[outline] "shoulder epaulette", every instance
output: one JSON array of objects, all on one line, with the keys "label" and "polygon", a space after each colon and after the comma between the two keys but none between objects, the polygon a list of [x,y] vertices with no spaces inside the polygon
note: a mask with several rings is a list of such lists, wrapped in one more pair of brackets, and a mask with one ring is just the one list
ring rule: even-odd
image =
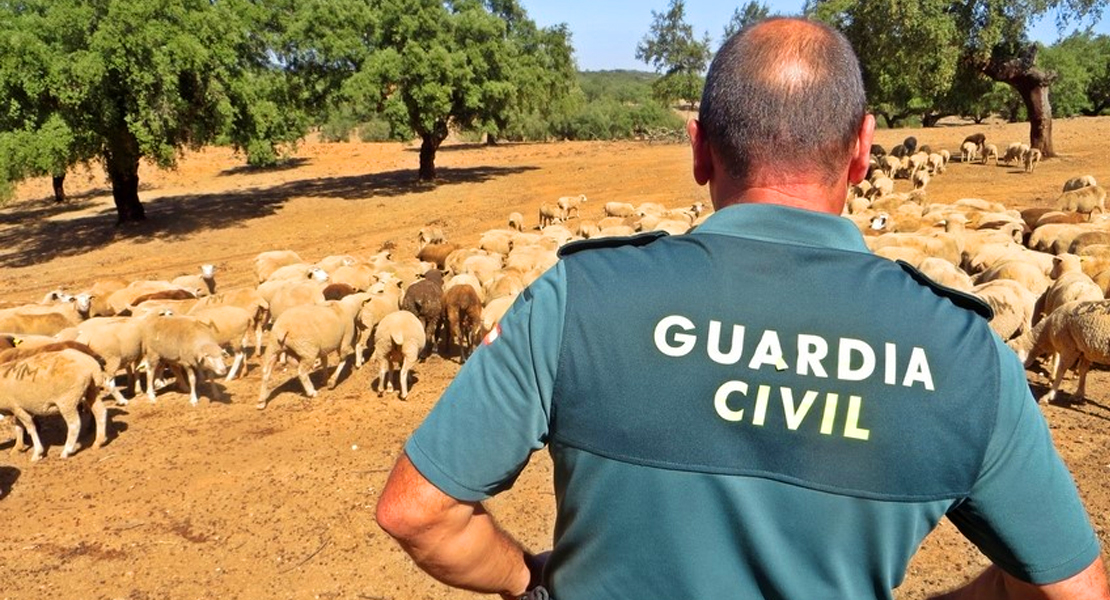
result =
[{"label": "shoulder epaulette", "polygon": [[988,321],[992,319],[994,315],[993,309],[986,303],[974,295],[939,284],[908,263],[902,260],[896,260],[897,264],[917,282],[928,287],[938,294],[950,300],[957,306],[966,310],[971,310]]},{"label": "shoulder epaulette", "polygon": [[574,253],[589,249],[622,247],[627,246],[638,247],[647,245],[659,239],[668,235],[665,231],[654,231],[631,236],[603,237],[605,238],[579,240],[566,244],[560,248],[557,253],[560,258],[567,256]]}]

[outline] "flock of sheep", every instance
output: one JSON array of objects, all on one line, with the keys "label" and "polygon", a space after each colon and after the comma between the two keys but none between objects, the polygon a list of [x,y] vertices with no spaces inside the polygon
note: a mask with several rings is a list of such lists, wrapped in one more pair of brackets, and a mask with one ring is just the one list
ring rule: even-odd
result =
[{"label": "flock of sheep", "polygon": [[[33,418],[60,413],[68,426],[63,458],[75,452],[84,408],[94,416],[97,447],[105,441],[108,424],[104,401],[110,395],[118,405],[145,393],[151,403],[171,380],[198,404],[198,385],[208,378],[210,398],[221,396],[214,377],[244,377],[249,353],[261,374],[257,408],[268,405],[278,364],[292,364],[306,396],[318,394],[310,376],[320,370],[333,388],[350,362],[360,369],[367,360],[378,367],[378,395],[393,390],[395,374],[401,398],[408,397],[410,369],[433,352],[463,362],[525,287],[558,261],[556,250],[572,240],[659,230],[681,236],[707,217],[702,203],[676,209],[653,203],[608,202],[586,219],[586,196],[568,196],[539,206],[534,227],[519,212],[508,215],[505,228],[485,231],[474,248],[453,243],[438,226],[423,227],[417,234],[419,248],[414,257],[397,258],[388,249],[368,257],[335,254],[310,263],[290,250],[262,252],[253,262],[256,285],[227,290],[216,288],[214,267],[205,264],[199,274],[168,280],[103,280],[76,294],[53,291],[39,303],[0,307],[0,415],[9,415],[17,439],[12,453],[23,450],[25,432],[31,436],[34,461],[45,454]],[[873,253],[906,262],[942,284],[978,296],[996,310],[991,326],[1032,367],[1042,356],[1052,356],[1052,399],[1068,369],[1079,367],[1078,399],[1083,399],[1086,373],[1091,364],[1110,362],[1110,225],[1104,214],[1105,192],[1090,175],[1067,181],[1055,208],[1018,211],[981,200],[965,199],[949,204],[928,203],[924,190],[930,179],[946,171],[951,153],[931,150],[910,138],[887,153],[876,145],[870,177],[848,191],[845,216],[857,223]],[[1012,144],[1003,156],[978,133],[961,144],[962,162],[1020,161],[1028,171],[1040,159],[1034,151]],[[894,179],[910,179],[911,191],[895,193]]]}]

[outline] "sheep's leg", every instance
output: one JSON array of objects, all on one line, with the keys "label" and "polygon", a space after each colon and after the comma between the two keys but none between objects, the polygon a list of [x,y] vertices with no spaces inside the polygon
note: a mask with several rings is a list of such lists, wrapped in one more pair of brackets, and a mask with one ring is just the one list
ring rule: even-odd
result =
[{"label": "sheep's leg", "polygon": [[10,452],[13,456],[25,449],[24,430],[18,419],[13,417],[12,420],[12,432],[15,442]]},{"label": "sheep's leg", "polygon": [[103,446],[106,441],[107,415],[107,409],[103,401],[95,387],[91,387],[89,393],[86,399],[93,417],[96,428],[96,435],[94,443],[95,449]]},{"label": "sheep's leg", "polygon": [[153,361],[145,360],[147,367],[146,371],[147,393],[150,403],[156,403],[156,395],[154,379],[155,379],[155,374],[161,367],[161,361],[157,360]]},{"label": "sheep's leg", "polygon": [[128,404],[128,400],[123,397],[115,383],[114,378],[110,377],[106,377],[103,388],[105,393],[111,396],[115,399],[117,405],[124,406]]},{"label": "sheep's leg", "polygon": [[269,352],[263,357],[261,384],[259,398],[256,408],[261,410],[265,408],[268,402],[268,398],[269,392],[267,387],[274,367],[278,359],[278,352]]},{"label": "sheep's leg", "polygon": [[364,352],[372,335],[372,328],[365,328],[359,335],[355,347],[355,367],[360,369],[365,363],[364,356]]},{"label": "sheep's leg", "polygon": [[65,444],[61,453],[61,458],[66,458],[75,453],[78,447],[78,439],[81,429],[82,422],[79,410],[76,405],[64,409],[59,406],[59,411],[66,423],[67,427],[67,434]]},{"label": "sheep's leg", "polygon": [[209,386],[210,401],[222,400],[223,396],[217,384],[217,377],[214,377],[207,375],[201,367],[197,367],[198,377],[201,381],[207,381]]},{"label": "sheep's leg", "polygon": [[193,406],[198,406],[199,400],[196,390],[197,380],[197,370],[193,367],[183,367],[188,381],[190,396],[190,404]]},{"label": "sheep's leg", "polygon": [[378,360],[379,370],[379,381],[378,398],[383,397],[387,380],[386,377],[387,375],[386,362],[383,358]]},{"label": "sheep's leg", "polygon": [[327,383],[328,389],[334,389],[341,374],[349,361],[349,357],[343,357],[339,362]]},{"label": "sheep's leg", "polygon": [[401,363],[399,375],[399,381],[401,390],[400,399],[405,400],[408,395],[408,378],[410,366],[410,362],[407,354],[403,359]]},{"label": "sheep's leg", "polygon": [[1039,401],[1050,403],[1055,399],[1056,393],[1059,389],[1065,374],[1067,370],[1073,366],[1078,358],[1078,354],[1073,351],[1068,351],[1064,352],[1060,352],[1060,361],[1058,364],[1050,390]]},{"label": "sheep's leg", "polygon": [[1079,380],[1076,393],[1073,399],[1073,403],[1081,404],[1085,402],[1085,392],[1086,378],[1092,362],[1084,357],[1079,360],[1078,371]]},{"label": "sheep's leg", "polygon": [[[297,375],[302,384],[304,391],[309,398],[314,398],[318,394],[312,383],[310,376],[312,365],[309,360],[303,360],[298,363]],[[326,369],[326,355],[324,361]]]},{"label": "sheep's leg", "polygon": [[14,408],[13,415],[32,438],[33,450],[31,461],[37,461],[42,459],[44,455],[44,449],[32,416],[31,414],[20,408]]},{"label": "sheep's leg", "polygon": [[236,351],[235,357],[232,365],[225,379],[225,381],[229,382],[233,380],[244,360],[245,356],[244,350],[240,346],[240,349]]}]

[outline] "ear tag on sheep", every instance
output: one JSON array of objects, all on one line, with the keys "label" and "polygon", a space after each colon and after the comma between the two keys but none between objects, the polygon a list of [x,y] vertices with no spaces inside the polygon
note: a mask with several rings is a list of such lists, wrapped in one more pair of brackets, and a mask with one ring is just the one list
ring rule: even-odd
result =
[{"label": "ear tag on sheep", "polygon": [[500,337],[501,329],[499,324],[496,324],[487,334],[482,341],[483,345],[489,346]]}]

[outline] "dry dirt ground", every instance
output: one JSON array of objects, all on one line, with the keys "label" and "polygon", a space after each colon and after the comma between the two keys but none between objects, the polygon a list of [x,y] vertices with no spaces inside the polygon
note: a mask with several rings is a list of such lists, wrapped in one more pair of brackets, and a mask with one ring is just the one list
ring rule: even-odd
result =
[{"label": "dry dirt ground", "polygon": [[[109,443],[99,450],[84,450],[67,460],[57,458],[64,433],[59,419],[46,419],[47,459],[32,465],[26,453],[10,457],[7,428],[0,429],[0,599],[128,599],[261,598],[397,600],[474,597],[442,586],[421,574],[373,522],[373,506],[402,443],[459,368],[455,362],[434,357],[416,367],[412,396],[405,402],[371,392],[372,369],[358,370],[310,401],[295,382],[279,386],[265,412],[253,408],[260,380],[255,358],[245,379],[221,386],[225,398],[190,407],[184,394],[167,392],[153,405],[142,399],[112,410]],[[510,211],[521,211],[532,223],[539,203],[564,195],[586,193],[585,217],[597,217],[604,201],[655,201],[678,207],[708,197],[691,179],[685,146],[632,143],[511,144],[492,148],[451,144],[439,152],[440,183],[433,187],[415,185],[416,149],[394,144],[305,144],[286,168],[263,171],[244,169],[242,159],[221,148],[184,155],[176,172],[143,167],[141,194],[150,219],[139,226],[116,228],[113,204],[100,169],[69,175],[69,203],[53,204],[48,180],[26,182],[14,202],[0,210],[0,299],[31,301],[57,286],[77,291],[100,277],[169,278],[214,261],[221,288],[252,284],[251,259],[262,250],[289,248],[312,260],[341,252],[365,257],[392,241],[397,255],[412,255],[419,226],[438,223],[456,242],[475,243],[480,231],[502,225]],[[1051,203],[1065,178],[1089,172],[1106,182],[1110,118],[1055,121],[1057,158],[1043,162],[1032,175],[1009,167],[955,164],[930,185],[929,199],[943,202],[974,196],[1021,207]],[[1110,379],[1104,371],[1094,371],[1086,405],[1041,407],[1105,542],[1110,524]],[[550,543],[554,499],[549,458],[539,452],[514,489],[490,503],[504,525],[529,546],[540,550]],[[915,599],[965,580],[986,563],[947,523],[927,539],[897,595]],[[1027,125],[992,124],[878,132],[878,141],[889,148],[911,133],[922,142],[956,151],[965,135],[979,130],[1001,146],[1027,137]],[[1035,394],[1044,392],[1044,376],[1031,374]]]}]

